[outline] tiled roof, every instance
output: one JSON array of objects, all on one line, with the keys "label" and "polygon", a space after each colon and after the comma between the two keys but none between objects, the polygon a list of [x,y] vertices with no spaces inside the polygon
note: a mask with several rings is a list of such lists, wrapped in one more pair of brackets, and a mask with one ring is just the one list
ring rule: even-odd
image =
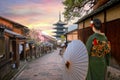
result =
[{"label": "tiled roof", "polygon": [[5,29],[5,32],[12,35],[17,38],[26,39],[26,37],[20,34],[19,34],[7,29]]},{"label": "tiled roof", "polygon": [[66,23],[65,23],[60,20],[56,23],[52,25],[66,25]]},{"label": "tiled roof", "polygon": [[105,10],[114,6],[115,5],[120,4],[120,0],[111,0],[109,1],[105,4],[97,9],[91,12],[90,14],[86,15],[77,21],[75,24],[77,24],[92,16]]},{"label": "tiled roof", "polygon": [[23,25],[13,21],[8,19],[1,16],[0,17],[0,18],[7,21],[11,23],[16,27],[26,28],[24,27],[27,27]]}]

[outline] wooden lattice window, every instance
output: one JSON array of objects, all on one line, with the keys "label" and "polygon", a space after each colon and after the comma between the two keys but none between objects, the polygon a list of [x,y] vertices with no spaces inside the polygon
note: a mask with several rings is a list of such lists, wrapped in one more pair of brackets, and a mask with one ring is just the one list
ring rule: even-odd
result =
[{"label": "wooden lattice window", "polygon": [[1,38],[0,41],[0,59],[3,59],[5,56],[5,38]]}]

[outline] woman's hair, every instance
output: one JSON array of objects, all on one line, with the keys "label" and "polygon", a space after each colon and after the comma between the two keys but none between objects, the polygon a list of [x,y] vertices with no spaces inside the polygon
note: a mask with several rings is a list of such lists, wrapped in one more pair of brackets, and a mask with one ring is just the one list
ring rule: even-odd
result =
[{"label": "woman's hair", "polygon": [[93,24],[95,28],[95,29],[100,30],[102,26],[102,24],[100,20],[96,18],[94,19],[93,20]]}]

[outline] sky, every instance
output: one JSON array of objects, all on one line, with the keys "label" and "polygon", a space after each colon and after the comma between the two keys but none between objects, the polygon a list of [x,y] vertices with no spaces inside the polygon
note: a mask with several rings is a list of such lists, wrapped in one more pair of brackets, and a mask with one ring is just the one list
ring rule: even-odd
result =
[{"label": "sky", "polygon": [[[62,3],[63,0],[0,0],[0,16],[4,17],[13,21],[21,24],[26,26],[31,29],[33,28],[35,29],[39,29],[51,35],[52,35],[53,27],[56,27],[52,25],[57,22],[59,18],[59,12],[63,13],[62,12],[64,11],[64,7]],[[62,21],[64,21],[63,14],[62,16]]]}]

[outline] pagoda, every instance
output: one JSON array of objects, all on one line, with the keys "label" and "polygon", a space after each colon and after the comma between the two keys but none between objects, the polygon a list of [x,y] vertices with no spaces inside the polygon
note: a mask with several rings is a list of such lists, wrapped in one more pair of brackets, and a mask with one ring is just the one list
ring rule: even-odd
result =
[{"label": "pagoda", "polygon": [[55,37],[57,37],[55,38],[60,39],[62,34],[63,36],[66,30],[66,27],[63,26],[67,24],[61,21],[61,14],[59,14],[59,21],[56,23],[52,25],[57,26],[54,28],[53,29],[57,30],[53,32],[57,34],[55,35],[53,36]]}]

